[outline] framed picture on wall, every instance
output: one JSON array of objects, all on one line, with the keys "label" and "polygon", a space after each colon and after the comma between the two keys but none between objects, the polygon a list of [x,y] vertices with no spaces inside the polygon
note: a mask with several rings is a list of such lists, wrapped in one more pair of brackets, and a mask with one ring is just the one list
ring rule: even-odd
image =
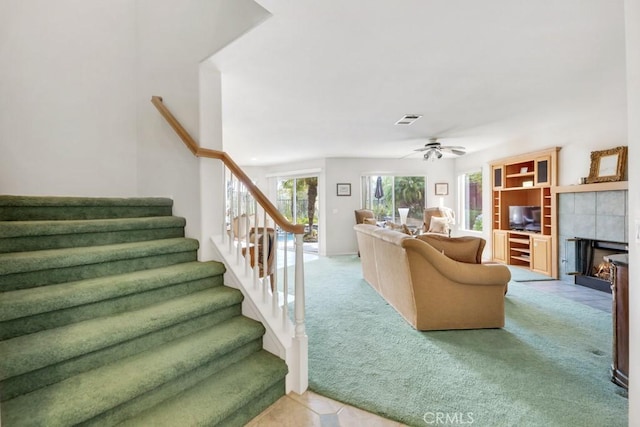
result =
[{"label": "framed picture on wall", "polygon": [[337,196],[351,196],[351,184],[349,183],[338,183],[337,186]]},{"label": "framed picture on wall", "polygon": [[448,195],[448,183],[436,183],[435,186],[435,195]]},{"label": "framed picture on wall", "polygon": [[589,176],[586,183],[612,182],[620,181],[625,179],[627,163],[627,146],[621,146],[611,149],[591,152],[591,164]]}]

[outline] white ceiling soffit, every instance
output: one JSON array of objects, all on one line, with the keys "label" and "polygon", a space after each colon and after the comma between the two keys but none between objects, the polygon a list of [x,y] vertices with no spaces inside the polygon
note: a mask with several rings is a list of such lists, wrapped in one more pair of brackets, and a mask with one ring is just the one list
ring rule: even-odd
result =
[{"label": "white ceiling soffit", "polygon": [[[399,158],[424,145],[429,137],[437,137],[445,145],[463,145],[471,152],[507,141],[517,140],[545,128],[568,126],[600,126],[603,134],[625,106],[624,5],[621,0],[549,0],[522,2],[507,0],[402,0],[398,2],[353,0],[301,1],[267,0],[259,2],[274,15],[210,59],[222,73],[223,147],[240,165],[268,165],[315,158],[334,157]],[[409,112],[423,116],[411,126],[395,126],[396,120]]]}]

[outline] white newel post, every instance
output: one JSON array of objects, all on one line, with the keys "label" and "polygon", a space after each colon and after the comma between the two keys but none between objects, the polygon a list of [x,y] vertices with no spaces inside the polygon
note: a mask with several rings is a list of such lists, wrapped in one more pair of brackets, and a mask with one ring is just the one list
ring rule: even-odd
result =
[{"label": "white newel post", "polygon": [[296,393],[301,394],[308,388],[308,338],[305,331],[305,304],[304,281],[303,237],[303,234],[295,234],[295,301],[294,305],[295,323],[295,331],[293,339],[294,352],[297,358],[297,362],[298,370],[295,381],[292,388]]}]

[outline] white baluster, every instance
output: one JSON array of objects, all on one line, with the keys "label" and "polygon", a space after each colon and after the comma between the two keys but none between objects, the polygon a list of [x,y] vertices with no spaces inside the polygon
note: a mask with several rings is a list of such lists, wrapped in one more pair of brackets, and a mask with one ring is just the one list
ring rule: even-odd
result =
[{"label": "white baluster", "polygon": [[238,227],[237,231],[238,235],[237,237],[236,254],[236,263],[239,264],[241,257],[241,246],[240,242],[241,242],[240,236],[241,226],[241,220],[240,218],[242,205],[241,194],[241,184],[240,180],[236,180],[236,188],[235,188],[237,208]]},{"label": "white baluster", "polygon": [[224,244],[226,238],[229,238],[227,228],[227,210],[229,205],[229,201],[227,175],[227,168],[223,163],[222,169],[223,201],[222,205],[221,226],[222,233],[222,238],[221,242]]},{"label": "white baluster", "polygon": [[266,210],[263,210],[263,218],[264,226],[262,236],[262,268],[263,272],[262,276],[263,298],[264,302],[268,302],[268,291],[266,285],[268,281],[267,277],[268,245],[267,219],[267,214]]},{"label": "white baluster", "polygon": [[244,209],[245,217],[246,221],[242,220],[245,224],[244,228],[245,232],[245,256],[244,262],[245,270],[244,268],[245,275],[249,275],[249,268],[251,263],[250,248],[250,225],[249,204],[249,197],[245,187],[243,187],[245,191],[244,194],[245,207]]},{"label": "white baluster", "polygon": [[253,281],[254,289],[258,289],[259,277],[258,255],[259,231],[259,222],[260,224],[257,207],[255,213],[254,235],[253,246],[254,255],[253,276]]},{"label": "white baluster", "polygon": [[284,249],[283,254],[283,300],[284,298],[282,309],[283,326],[285,330],[288,330],[290,323],[288,317],[288,293],[289,289],[288,276],[288,232],[285,232],[284,235],[283,245]]},{"label": "white baluster", "polygon": [[229,183],[227,185],[227,191],[229,199],[229,214],[228,212],[229,218],[229,238],[228,251],[230,254],[232,253],[234,236],[233,233],[234,204],[233,181],[233,175],[230,175]]},{"label": "white baluster", "polygon": [[271,275],[269,280],[270,282],[270,287],[272,291],[272,305],[274,317],[278,315],[279,307],[279,295],[277,283],[278,283],[277,264],[278,266],[278,241],[277,228],[274,223],[274,228],[273,245],[271,249],[273,254],[272,265],[273,273],[272,277],[274,282],[271,282]]}]

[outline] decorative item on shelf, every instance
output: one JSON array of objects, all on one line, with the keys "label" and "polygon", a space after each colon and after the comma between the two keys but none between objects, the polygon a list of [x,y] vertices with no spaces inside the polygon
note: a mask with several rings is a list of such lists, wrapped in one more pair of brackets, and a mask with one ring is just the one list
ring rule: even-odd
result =
[{"label": "decorative item on shelf", "polygon": [[448,195],[448,183],[436,183],[435,186],[435,195]]},{"label": "decorative item on shelf", "polygon": [[613,182],[625,180],[627,164],[627,146],[619,146],[611,149],[591,152],[591,165],[589,175],[587,179],[587,183]]},{"label": "decorative item on shelf", "polygon": [[401,224],[405,225],[407,221],[408,211],[409,213],[409,208],[398,208],[398,211],[400,215]]},{"label": "decorative item on shelf", "polygon": [[337,196],[351,196],[351,184],[349,183],[338,183],[337,186]]},{"label": "decorative item on shelf", "polygon": [[521,167],[520,172],[522,174],[524,174],[528,172],[528,167]]},{"label": "decorative item on shelf", "polygon": [[522,187],[533,187],[534,185],[534,184],[533,180],[528,180],[530,181],[525,181],[522,183]]}]

